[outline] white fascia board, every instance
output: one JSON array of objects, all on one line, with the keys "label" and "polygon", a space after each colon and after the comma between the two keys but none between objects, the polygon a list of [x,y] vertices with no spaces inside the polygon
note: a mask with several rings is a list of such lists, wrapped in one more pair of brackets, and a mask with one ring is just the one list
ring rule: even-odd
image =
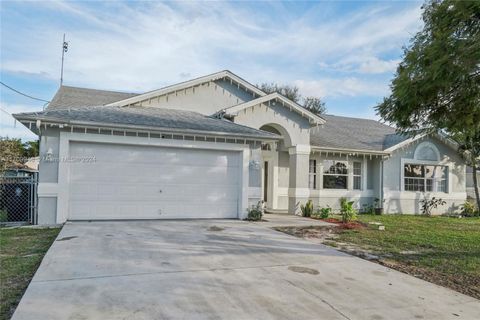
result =
[{"label": "white fascia board", "polygon": [[250,101],[228,108],[224,110],[226,115],[233,116],[238,115],[239,112],[245,109],[264,103],[274,100],[279,100],[285,107],[289,106],[291,110],[296,112],[308,119],[316,125],[321,125],[326,122],[323,118],[307,110],[298,104],[283,96],[277,93],[272,93]]},{"label": "white fascia board", "polygon": [[311,147],[312,151],[317,152],[341,153],[348,154],[352,153],[370,155],[376,155],[389,156],[391,152],[385,151],[378,151],[362,149],[354,149],[334,148],[313,146],[312,146]]},{"label": "white fascia board", "polygon": [[406,146],[426,136],[426,134],[421,134],[403,141],[389,148],[385,149],[386,152],[392,152],[398,149]]},{"label": "white fascia board", "polygon": [[166,87],[148,92],[129,98],[108,104],[105,106],[125,106],[150,99],[160,96],[172,93],[203,84],[208,82],[213,81],[224,78],[227,78],[233,81],[251,91],[260,96],[267,95],[264,92],[248,82],[227,70],[216,73],[191,80]]}]

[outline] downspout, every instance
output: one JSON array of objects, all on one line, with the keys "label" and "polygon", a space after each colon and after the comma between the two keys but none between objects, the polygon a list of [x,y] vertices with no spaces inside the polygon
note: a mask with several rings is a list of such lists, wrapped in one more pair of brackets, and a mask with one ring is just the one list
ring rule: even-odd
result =
[{"label": "downspout", "polygon": [[[384,159],[382,156],[381,165],[380,182],[380,202],[382,209],[384,205],[384,187],[383,183],[384,169]],[[384,213],[383,211],[382,213]],[[384,212],[384,209],[383,210]]]}]

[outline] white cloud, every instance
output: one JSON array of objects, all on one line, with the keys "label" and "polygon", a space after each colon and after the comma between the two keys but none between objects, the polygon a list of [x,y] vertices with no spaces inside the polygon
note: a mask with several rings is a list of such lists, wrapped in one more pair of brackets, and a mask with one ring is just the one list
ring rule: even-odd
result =
[{"label": "white cloud", "polygon": [[0,137],[11,137],[20,138],[24,140],[34,140],[38,137],[22,124],[14,119],[11,115],[16,113],[37,111],[40,109],[36,106],[10,104],[2,103],[0,113]]},{"label": "white cloud", "polygon": [[363,73],[373,73],[371,74],[382,73],[391,72],[395,71],[397,67],[401,60],[400,59],[386,60],[382,60],[375,57],[370,58],[372,59],[368,59],[362,62],[359,67],[359,71]]},{"label": "white cloud", "polygon": [[[70,45],[65,61],[65,84],[131,91],[142,91],[185,80],[186,75],[193,77],[228,68],[254,82],[269,81],[287,82],[306,77],[302,74],[322,70],[317,61],[326,61],[325,65],[369,74],[391,72],[398,61],[378,58],[385,53],[401,47],[420,24],[420,11],[419,6],[396,10],[381,8],[374,10],[365,9],[341,19],[321,21],[310,19],[285,19],[285,25],[280,25],[263,12],[254,12],[241,9],[236,3],[200,3],[190,2],[168,3],[145,3],[134,8],[123,4],[109,3],[111,10],[97,11],[86,5],[68,2],[39,2],[43,6],[82,21],[89,27],[81,28],[66,23],[65,27]],[[63,29],[53,24],[35,25],[35,32],[26,28],[17,31],[29,33],[25,36],[16,35],[8,40],[10,55],[2,57],[2,70],[13,72],[27,72],[54,79],[59,77],[59,47]],[[323,88],[334,91],[324,94],[339,95],[363,94],[358,88],[366,88],[370,84],[360,79],[349,77],[345,79],[320,79]],[[326,82],[337,81],[348,86],[352,90],[340,90]]]},{"label": "white cloud", "polygon": [[390,73],[394,72],[401,60],[399,59],[395,59],[383,60],[373,56],[350,56],[335,63],[329,64],[325,62],[319,62],[318,65],[321,69],[328,71],[335,71],[345,73],[379,74]]},{"label": "white cloud", "polygon": [[399,59],[391,59],[383,60],[373,56],[361,56],[351,55],[346,58],[339,61],[335,63],[329,64],[325,62],[319,62],[318,65],[321,69],[329,71],[335,71],[345,73],[379,74],[390,73],[394,72],[401,60]]},{"label": "white cloud", "polygon": [[387,83],[376,81],[364,80],[353,77],[348,77],[344,78],[325,78],[318,80],[297,80],[293,83],[300,88],[301,93],[305,96],[334,97],[344,96],[349,97],[360,96],[382,96],[388,93],[389,88]]}]

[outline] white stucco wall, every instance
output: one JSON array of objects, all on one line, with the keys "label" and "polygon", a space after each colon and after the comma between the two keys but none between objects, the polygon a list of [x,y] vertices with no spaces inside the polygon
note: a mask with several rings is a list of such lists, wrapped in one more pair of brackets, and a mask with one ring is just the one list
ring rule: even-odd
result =
[{"label": "white stucco wall", "polygon": [[310,145],[310,129],[311,127],[307,119],[283,106],[279,103],[274,104],[276,105],[266,103],[240,111],[238,115],[234,117],[234,122],[243,125],[258,129],[266,125],[273,125],[284,137],[284,144],[286,148],[297,145]]},{"label": "white stucco wall", "polygon": [[[463,203],[466,198],[466,189],[465,187],[466,179],[464,162],[454,150],[436,138],[424,138],[403,148],[393,152],[391,157],[384,162],[383,177],[383,190],[385,202],[384,207],[387,213],[421,214],[420,201],[426,197],[429,198],[434,197],[441,198],[447,202],[447,204],[433,211],[436,214],[443,214],[459,212]],[[427,142],[435,145],[439,152],[440,160],[436,164],[443,165],[448,167],[448,179],[447,177],[448,188],[448,192],[415,192],[402,190],[402,177],[403,167],[402,163],[413,161],[417,146],[423,142]]]},{"label": "white stucco wall", "polygon": [[136,105],[158,107],[163,107],[171,109],[194,111],[207,115],[211,115],[220,110],[229,107],[252,100],[254,98],[251,92],[247,92],[236,85],[224,80],[216,80],[218,81],[205,83],[201,85],[189,88],[155,98],[140,102]]},{"label": "white stucco wall", "polygon": [[[315,207],[321,208],[329,206],[337,212],[340,208],[339,198],[343,197],[355,202],[355,207],[360,210],[365,205],[373,204],[374,199],[380,197],[379,190],[379,179],[380,169],[379,165],[380,159],[373,156],[371,160],[369,156],[352,156],[348,157],[344,155],[327,155],[324,153],[314,153],[309,158],[317,161],[317,182],[316,189],[310,189],[310,198],[313,202]],[[348,189],[323,189],[323,176],[322,174],[324,170],[323,163],[324,160],[348,161]],[[353,190],[353,162],[360,162],[362,165],[362,185],[361,190]]]},{"label": "white stucco wall", "polygon": [[[63,136],[71,134],[69,129],[47,128],[42,131],[40,143],[39,185],[38,190],[38,224],[49,224],[62,223],[67,215],[64,211],[68,210],[68,206],[62,197],[65,197],[64,190],[68,183],[65,179],[68,179],[68,164],[62,160],[63,148],[68,145],[68,140]],[[242,150],[246,148],[248,151],[243,152],[244,156],[244,162],[247,166],[245,187],[246,199],[245,206],[239,214],[242,218],[246,213],[246,207],[257,203],[261,198],[261,151],[259,142],[245,146],[241,144],[219,142],[219,143],[200,141],[188,141],[152,138],[114,136],[101,134],[83,133],[77,133],[76,135],[87,141],[91,141],[109,143],[133,143],[155,145],[161,146],[164,144],[181,146],[182,144],[195,145],[195,148],[214,148],[218,150]],[[46,161],[46,155],[49,150],[53,156],[54,161]],[[254,165],[257,160],[258,166]],[[63,156],[69,156],[65,153]]]}]

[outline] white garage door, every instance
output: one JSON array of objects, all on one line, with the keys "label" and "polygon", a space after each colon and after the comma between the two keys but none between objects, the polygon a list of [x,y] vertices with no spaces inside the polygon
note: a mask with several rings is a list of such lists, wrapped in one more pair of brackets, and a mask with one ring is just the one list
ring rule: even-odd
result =
[{"label": "white garage door", "polygon": [[[120,219],[167,219],[190,218],[236,218],[238,213],[240,173],[240,153],[231,151],[119,145],[72,142],[70,146],[70,156],[75,160],[70,163],[69,220]],[[95,156],[95,162],[77,161],[81,158]]]}]

